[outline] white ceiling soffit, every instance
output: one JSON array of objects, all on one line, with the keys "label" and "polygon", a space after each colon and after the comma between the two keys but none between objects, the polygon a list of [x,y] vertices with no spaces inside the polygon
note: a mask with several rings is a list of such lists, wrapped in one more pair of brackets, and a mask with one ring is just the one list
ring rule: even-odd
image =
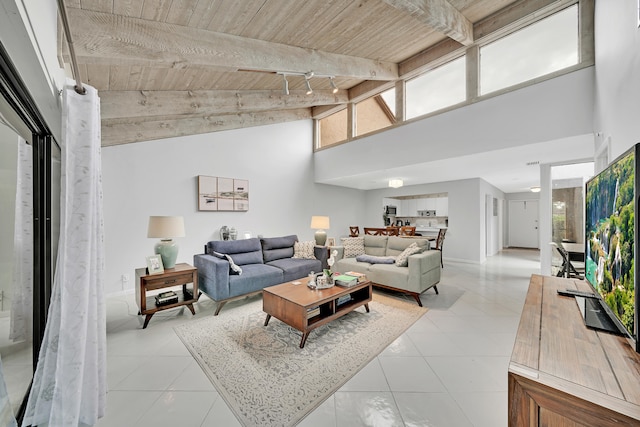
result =
[{"label": "white ceiling soffit", "polygon": [[[584,160],[593,157],[593,134],[586,134],[557,140],[520,146],[513,148],[497,150],[405,166],[398,168],[375,171],[316,182],[364,190],[387,188],[389,177],[404,179],[404,186],[469,179],[480,178],[506,193],[524,192],[529,191],[530,187],[540,185],[540,164],[552,164],[573,163],[577,160]],[[576,153],[580,153],[580,159],[576,158]],[[535,162],[539,164],[527,165]]]}]

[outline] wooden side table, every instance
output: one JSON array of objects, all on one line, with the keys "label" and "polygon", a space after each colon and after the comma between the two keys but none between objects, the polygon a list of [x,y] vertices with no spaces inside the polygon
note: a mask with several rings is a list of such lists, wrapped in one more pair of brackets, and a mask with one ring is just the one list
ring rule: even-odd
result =
[{"label": "wooden side table", "polygon": [[[177,264],[174,269],[167,269],[163,274],[149,275],[146,268],[139,268],[135,270],[136,274],[136,299],[139,309],[138,315],[146,315],[143,327],[145,330],[151,318],[156,312],[186,305],[194,316],[195,314],[193,303],[197,302],[199,297],[197,268],[185,263]],[[181,289],[174,289],[178,297],[178,302],[160,306],[156,306],[155,299],[155,295],[147,296],[147,291],[176,287],[181,285]],[[193,284],[191,288],[186,286],[191,283]]]}]

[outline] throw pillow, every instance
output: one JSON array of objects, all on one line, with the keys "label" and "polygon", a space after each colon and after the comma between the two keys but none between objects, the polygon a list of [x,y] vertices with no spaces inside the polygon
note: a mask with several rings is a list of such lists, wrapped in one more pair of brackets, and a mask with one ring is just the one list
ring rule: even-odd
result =
[{"label": "throw pillow", "polygon": [[365,254],[364,241],[364,237],[348,237],[346,238],[341,238],[342,246],[344,246],[344,258],[352,258],[361,255]]},{"label": "throw pillow", "polygon": [[294,253],[293,258],[310,259],[315,259],[314,253],[315,241],[311,241],[299,242],[296,241],[294,244]]},{"label": "throw pillow", "polygon": [[378,256],[363,254],[365,255],[360,255],[356,256],[356,261],[361,262],[366,262],[372,264],[393,264],[395,261],[395,257],[389,256]]},{"label": "throw pillow", "polygon": [[231,256],[227,254],[217,253],[219,252],[212,251],[212,254],[217,257],[222,259],[226,259],[229,263],[230,267],[230,274],[235,274],[239,275],[242,274],[242,268],[234,263],[234,262]]},{"label": "throw pillow", "polygon": [[395,265],[399,267],[403,267],[408,266],[408,256],[422,252],[422,248],[421,248],[415,243],[410,244],[402,253],[397,256],[395,263]]}]

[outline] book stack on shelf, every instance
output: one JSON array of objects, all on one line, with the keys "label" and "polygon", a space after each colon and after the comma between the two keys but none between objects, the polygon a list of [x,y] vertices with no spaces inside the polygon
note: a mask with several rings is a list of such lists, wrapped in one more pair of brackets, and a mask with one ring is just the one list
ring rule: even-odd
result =
[{"label": "book stack on shelf", "polygon": [[319,315],[320,313],[320,307],[318,306],[315,307],[307,309],[307,319],[309,319]]},{"label": "book stack on shelf", "polygon": [[344,295],[338,298],[337,302],[337,306],[340,306],[352,300],[352,298],[350,294],[346,294],[348,295]]},{"label": "book stack on shelf", "polygon": [[366,281],[366,277],[364,274],[350,271],[350,272],[345,273],[334,278],[334,281],[336,285],[344,287],[351,287],[363,282]]},{"label": "book stack on shelf", "polygon": [[155,296],[156,305],[159,306],[167,305],[177,303],[178,301],[178,295],[173,291],[167,291],[159,294]]}]

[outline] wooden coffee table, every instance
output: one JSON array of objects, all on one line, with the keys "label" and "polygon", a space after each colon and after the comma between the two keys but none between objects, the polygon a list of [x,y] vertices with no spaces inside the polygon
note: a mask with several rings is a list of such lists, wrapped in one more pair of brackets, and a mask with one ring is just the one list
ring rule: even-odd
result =
[{"label": "wooden coffee table", "polygon": [[[337,286],[328,289],[314,290],[307,287],[307,277],[296,281],[301,283],[295,286],[292,281],[265,288],[263,292],[263,310],[268,314],[263,326],[267,326],[272,316],[303,333],[299,348],[304,348],[307,337],[311,331],[340,317],[363,305],[368,313],[369,311],[368,303],[372,298],[372,286],[370,281],[366,281],[349,288]],[[348,300],[344,302],[342,298],[349,296]]]}]

